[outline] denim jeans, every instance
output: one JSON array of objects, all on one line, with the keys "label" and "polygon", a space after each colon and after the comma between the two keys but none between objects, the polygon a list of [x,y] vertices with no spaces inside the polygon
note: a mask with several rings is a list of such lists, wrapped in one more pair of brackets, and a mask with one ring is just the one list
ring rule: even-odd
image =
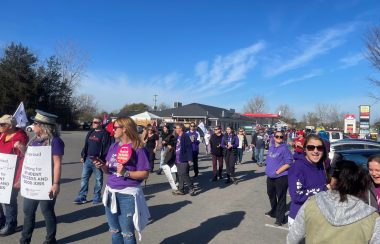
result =
[{"label": "denim jeans", "polygon": [[110,209],[111,193],[109,193],[108,198],[107,206],[105,208],[107,218],[109,227],[112,234],[112,244],[135,244],[136,242],[135,234],[135,230],[133,222],[133,217],[135,210],[135,198],[131,195],[126,194],[116,193],[117,209],[117,213],[112,213]]},{"label": "denim jeans", "polygon": [[96,168],[93,162],[90,158],[87,158],[83,164],[82,174],[81,179],[81,183],[80,190],[78,196],[82,197],[82,198],[86,199],[88,192],[88,182],[93,172],[95,176],[94,196],[93,194],[93,199],[101,199],[101,192],[103,184],[103,173],[100,169]]},{"label": "denim jeans", "polygon": [[264,148],[255,148],[255,159],[258,164],[261,163],[265,162],[264,161]]},{"label": "denim jeans", "polygon": [[24,198],[24,204],[23,208],[24,216],[24,221],[23,228],[20,241],[20,243],[30,243],[31,241],[33,231],[35,227],[35,217],[37,208],[40,203],[40,208],[45,220],[47,233],[45,240],[50,243],[55,243],[55,239],[57,227],[57,221],[54,209],[56,199],[50,200],[36,200]]},{"label": "denim jeans", "polygon": [[0,226],[4,224],[6,224],[13,227],[17,227],[17,219],[18,209],[17,198],[19,191],[19,189],[13,188],[9,204],[0,204]]},{"label": "denim jeans", "polygon": [[243,149],[241,148],[237,148],[237,158],[239,163],[243,162],[242,161],[243,155]]}]

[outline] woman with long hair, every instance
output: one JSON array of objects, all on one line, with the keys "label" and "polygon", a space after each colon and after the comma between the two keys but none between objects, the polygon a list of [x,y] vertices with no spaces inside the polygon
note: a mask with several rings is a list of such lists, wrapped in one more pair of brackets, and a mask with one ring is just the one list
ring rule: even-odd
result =
[{"label": "woman with long hair", "polygon": [[295,161],[289,170],[288,175],[288,179],[289,193],[291,197],[290,212],[289,211],[288,221],[289,227],[293,222],[299,209],[308,198],[320,192],[328,189],[326,172],[324,166],[324,162],[327,156],[326,149],[321,138],[314,134],[311,134],[306,137],[303,147],[304,153],[298,153]]},{"label": "woman with long hair", "polygon": [[156,151],[158,147],[158,142],[159,138],[156,132],[153,128],[149,128],[148,131],[148,133],[145,142],[145,147],[148,152],[150,165],[150,172],[153,172],[154,168],[154,163]]},{"label": "woman with long hair", "polygon": [[368,168],[369,174],[371,178],[371,186],[369,191],[368,192],[368,204],[378,209],[379,214],[380,212],[380,155],[374,155],[368,158]]},{"label": "woman with long hair", "polygon": [[112,234],[112,243],[136,243],[135,230],[139,233],[139,240],[141,237],[141,232],[145,227],[150,216],[146,204],[144,195],[140,185],[144,180],[148,178],[150,168],[148,154],[139,136],[135,122],[130,118],[118,118],[114,123],[114,137],[119,141],[110,146],[105,163],[99,160],[95,160],[95,165],[103,170],[108,176],[107,182],[103,196],[103,202],[105,209],[109,227]]},{"label": "woman with long hair", "polygon": [[17,225],[17,220],[18,208],[17,197],[20,190],[20,181],[21,171],[25,154],[26,146],[28,138],[27,134],[21,129],[16,127],[17,121],[10,115],[5,115],[0,118],[0,153],[7,154],[12,154],[17,155],[17,158],[15,170],[16,171],[13,183],[12,191],[10,201],[9,203],[0,204],[0,236],[7,236],[12,234],[15,232]]},{"label": "woman with long hair", "polygon": [[35,200],[24,197],[23,211],[24,213],[24,221],[21,240],[20,238],[20,243],[30,243],[35,225],[35,215],[38,205],[40,205],[41,211],[44,217],[46,224],[47,235],[46,236],[45,244],[49,244],[56,243],[57,220],[54,209],[57,197],[60,191],[61,166],[62,158],[64,154],[64,143],[59,136],[59,133],[56,121],[57,116],[55,115],[38,110],[36,110],[36,115],[31,119],[34,120],[33,129],[35,136],[28,144],[28,147],[51,146],[52,156],[52,170],[53,180],[51,189],[49,195],[50,200]]},{"label": "woman with long hair", "polygon": [[363,168],[350,161],[342,160],[337,162],[332,175],[331,186],[332,190],[325,191],[309,198],[300,209],[290,229],[287,239],[288,244],[299,243],[305,239],[306,243],[380,243],[380,219],[376,209],[370,206],[364,202],[367,197],[370,181],[367,174]]}]

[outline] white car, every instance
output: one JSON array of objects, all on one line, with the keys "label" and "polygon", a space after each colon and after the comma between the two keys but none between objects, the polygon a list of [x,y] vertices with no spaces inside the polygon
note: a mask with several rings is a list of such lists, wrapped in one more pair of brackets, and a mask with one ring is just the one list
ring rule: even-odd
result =
[{"label": "white car", "polygon": [[339,140],[343,139],[343,132],[339,131],[326,131],[327,135],[328,133],[329,139],[329,140],[331,143]]},{"label": "white car", "polygon": [[372,140],[358,139],[344,139],[330,143],[330,150],[329,157],[332,161],[334,154],[335,151],[340,151],[356,149],[380,149],[380,143]]}]

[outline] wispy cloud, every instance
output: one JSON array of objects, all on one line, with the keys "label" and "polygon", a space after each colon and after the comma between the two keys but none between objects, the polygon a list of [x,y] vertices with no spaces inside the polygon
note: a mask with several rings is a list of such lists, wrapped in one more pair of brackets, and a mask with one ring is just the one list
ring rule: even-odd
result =
[{"label": "wispy cloud", "polygon": [[343,64],[339,67],[343,69],[346,68],[357,65],[359,63],[366,58],[364,56],[362,53],[357,53],[345,57],[339,60]]},{"label": "wispy cloud", "polygon": [[347,35],[355,29],[357,23],[353,23],[343,26],[338,26],[334,28],[325,29],[313,35],[304,35],[299,37],[296,45],[293,49],[297,50],[295,56],[288,58],[283,58],[275,61],[271,66],[266,68],[265,75],[268,77],[273,77],[288,71],[296,69],[301,67],[305,65],[309,62],[317,57],[327,53],[331,50],[339,46],[344,43]]},{"label": "wispy cloud", "polygon": [[246,48],[238,49],[227,55],[218,55],[209,65],[209,61],[201,61],[195,64],[193,75],[187,77],[178,72],[173,72],[166,75],[159,75],[143,80],[134,80],[130,78],[125,74],[87,74],[78,93],[91,93],[96,97],[97,101],[101,108],[110,111],[120,108],[127,103],[136,102],[143,102],[149,104],[153,104],[153,95],[158,94],[158,103],[164,102],[170,104],[175,101],[180,101],[185,103],[206,100],[208,97],[217,96],[233,91],[241,87],[246,83],[245,78],[248,72],[256,65],[255,56],[257,53],[265,48],[264,42],[258,42]]},{"label": "wispy cloud", "polygon": [[198,92],[202,92],[202,96],[208,96],[216,91],[223,93],[234,87],[239,87],[249,71],[256,65],[255,55],[266,47],[264,42],[258,42],[246,48],[240,49],[224,56],[217,56],[210,66],[208,61],[202,61],[196,64],[195,69],[195,86],[198,87]]},{"label": "wispy cloud", "polygon": [[279,86],[283,86],[288,85],[292,83],[303,81],[309,79],[322,75],[323,71],[319,69],[317,70],[313,70],[309,73],[297,78],[292,78],[284,81],[279,84]]}]

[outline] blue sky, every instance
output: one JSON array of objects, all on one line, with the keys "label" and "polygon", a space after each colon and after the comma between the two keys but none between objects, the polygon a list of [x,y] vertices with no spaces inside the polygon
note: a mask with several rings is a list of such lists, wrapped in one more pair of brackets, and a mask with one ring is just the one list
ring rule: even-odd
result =
[{"label": "blue sky", "polygon": [[164,102],[168,104],[178,101],[185,103],[197,102],[241,111],[249,99],[257,95],[263,95],[268,103],[269,112],[277,112],[276,108],[281,104],[288,104],[299,119],[304,113],[313,111],[317,103],[337,104],[341,111],[358,114],[358,106],[362,104],[372,105],[373,119],[380,118],[379,106],[368,94],[375,89],[368,82],[368,76],[379,76],[364,57],[365,50],[363,38],[369,28],[380,23],[380,4],[378,0],[310,1],[229,1],[225,0],[163,1],[61,1],[2,1],[0,28],[0,45],[4,46],[12,41],[26,45],[41,58],[51,56],[59,43],[70,42],[88,55],[90,59],[85,69],[86,74],[76,92],[95,95],[100,108],[108,111],[117,110],[127,103],[144,102],[153,106],[153,95],[157,94],[158,103]]}]

